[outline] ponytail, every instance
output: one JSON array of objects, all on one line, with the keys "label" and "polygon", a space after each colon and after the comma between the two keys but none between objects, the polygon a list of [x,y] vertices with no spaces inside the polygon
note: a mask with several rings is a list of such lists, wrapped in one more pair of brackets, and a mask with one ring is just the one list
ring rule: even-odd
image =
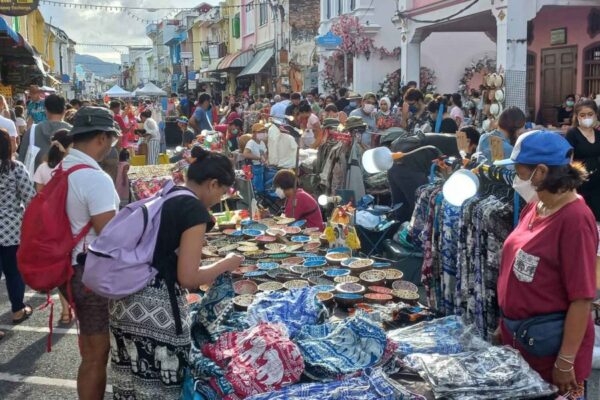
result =
[{"label": "ponytail", "polygon": [[208,151],[199,146],[194,146],[191,151],[191,162],[188,169],[187,176],[188,180],[192,180],[199,185],[208,180],[215,179],[222,185],[227,186],[232,186],[235,182],[235,173],[232,162],[224,154]]}]

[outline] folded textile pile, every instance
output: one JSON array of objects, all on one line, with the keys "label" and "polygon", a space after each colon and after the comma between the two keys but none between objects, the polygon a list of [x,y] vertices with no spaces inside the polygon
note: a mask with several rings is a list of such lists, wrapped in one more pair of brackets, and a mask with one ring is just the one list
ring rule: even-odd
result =
[{"label": "folded textile pile", "polygon": [[[352,374],[382,362],[387,346],[387,340],[384,330],[367,316],[362,314],[358,314],[338,322],[304,326],[295,339],[304,359],[305,365],[305,374],[312,379],[322,381],[337,379],[345,375]],[[393,355],[388,351],[388,356]]]},{"label": "folded textile pile", "polygon": [[320,400],[395,400],[425,400],[425,398],[411,393],[401,386],[397,384],[387,377],[384,372],[379,369],[367,369],[361,376],[327,383],[308,383],[289,386],[279,391],[261,394],[250,397],[246,400],[289,400],[291,399],[300,400],[304,399],[309,400],[319,399]]},{"label": "folded textile pile", "polygon": [[248,309],[247,316],[247,321],[252,325],[256,325],[262,322],[283,323],[288,329],[290,338],[294,338],[300,329],[306,325],[313,325],[322,323],[327,316],[327,309],[316,297],[317,289],[310,287],[292,290],[285,292],[271,292],[259,295]]},{"label": "folded textile pile", "polygon": [[407,356],[405,360],[413,368],[431,385],[436,398],[441,398],[467,400],[532,398],[554,395],[556,388],[543,380],[538,373],[533,370],[516,350],[509,347],[492,346],[481,350],[450,355],[428,354],[415,354]]},{"label": "folded textile pile", "polygon": [[229,385],[223,386],[220,380],[216,378],[211,378],[210,383],[213,388],[227,400],[242,399],[254,394],[262,393],[280,389],[298,381],[304,369],[303,359],[297,346],[289,339],[285,325],[262,323],[250,329],[242,332],[229,332],[222,334],[216,342],[204,345],[202,349],[203,354],[219,365],[225,372],[224,377],[230,384],[233,389],[233,393],[228,392]]},{"label": "folded textile pile", "polygon": [[483,349],[489,346],[486,342],[482,340],[476,332],[474,326],[465,326],[460,317],[454,316],[450,316],[419,323],[415,325],[390,331],[388,333],[388,338],[393,341],[398,345],[397,353],[403,356],[415,353],[423,353],[454,354],[467,351]]}]

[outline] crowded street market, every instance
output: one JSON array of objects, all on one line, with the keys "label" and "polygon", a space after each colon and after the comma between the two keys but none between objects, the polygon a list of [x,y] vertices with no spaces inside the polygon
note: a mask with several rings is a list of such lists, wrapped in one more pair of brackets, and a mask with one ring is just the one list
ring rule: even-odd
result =
[{"label": "crowded street market", "polygon": [[0,279],[0,399],[167,400],[367,400],[600,399],[600,0],[230,0],[159,2],[42,0],[38,1],[0,1]]}]

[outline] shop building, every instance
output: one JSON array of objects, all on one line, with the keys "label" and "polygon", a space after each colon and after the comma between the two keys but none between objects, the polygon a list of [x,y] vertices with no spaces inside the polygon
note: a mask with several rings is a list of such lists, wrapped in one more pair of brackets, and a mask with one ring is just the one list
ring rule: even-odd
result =
[{"label": "shop building", "polygon": [[[483,33],[495,42],[495,62],[497,70],[504,73],[506,85],[506,106],[516,106],[529,112],[531,118],[544,123],[556,123],[557,109],[568,94],[577,94],[590,97],[600,94],[600,5],[597,0],[572,0],[567,2],[555,0],[482,0],[475,2],[464,0],[441,1],[437,0],[400,0],[394,23],[400,31],[401,57],[401,68],[403,80],[418,80],[423,59],[421,52],[424,39],[435,33],[462,32],[466,30]],[[447,42],[448,48],[462,57],[463,43]],[[479,86],[467,80],[466,85],[475,87]],[[476,81],[481,78],[475,73],[472,79]]]}]

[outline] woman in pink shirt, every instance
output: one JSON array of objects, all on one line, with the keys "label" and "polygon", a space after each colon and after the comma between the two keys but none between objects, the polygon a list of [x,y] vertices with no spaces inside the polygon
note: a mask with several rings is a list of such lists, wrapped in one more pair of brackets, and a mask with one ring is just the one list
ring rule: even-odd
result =
[{"label": "woman in pink shirt", "polygon": [[[295,173],[291,170],[279,170],[275,176],[273,182],[277,196],[282,199],[286,199],[285,210],[286,217],[298,220],[306,220],[306,228],[318,228],[321,232],[324,227],[323,219],[320,208],[316,200],[309,194],[299,188],[295,189],[296,177]],[[295,207],[292,206],[295,198]]]}]

